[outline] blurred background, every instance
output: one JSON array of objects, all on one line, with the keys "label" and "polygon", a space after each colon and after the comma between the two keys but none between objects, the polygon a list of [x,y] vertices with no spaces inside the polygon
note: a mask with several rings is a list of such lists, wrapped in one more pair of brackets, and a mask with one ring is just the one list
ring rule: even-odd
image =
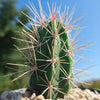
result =
[{"label": "blurred background", "polygon": [[[17,71],[25,69],[24,67],[16,66],[8,66],[7,64],[8,62],[20,64],[24,64],[24,57],[17,51],[13,45],[15,44],[20,47],[24,45],[20,43],[20,42],[13,39],[12,37],[16,37],[20,39],[21,35],[19,31],[24,27],[19,23],[18,23],[16,19],[17,19],[21,20],[24,24],[28,26],[28,19],[21,13],[22,11],[26,13],[28,15],[32,15],[32,12],[24,5],[29,4],[29,0],[4,0],[0,0],[0,93],[1,93],[6,90],[12,90],[25,87],[27,86],[26,81],[26,77],[20,79],[14,82],[12,82],[10,81],[19,75],[20,75],[20,73],[12,74],[11,76],[11,73],[17,72]],[[85,26],[88,28],[83,29],[80,35],[83,39],[87,39],[81,43],[85,44],[93,42],[95,42],[94,44],[86,48],[93,52],[90,52],[82,54],[81,55],[86,57],[91,60],[83,60],[80,62],[79,62],[77,66],[84,67],[89,67],[93,65],[93,68],[89,69],[88,72],[92,76],[82,77],[80,80],[88,82],[93,84],[90,86],[86,86],[85,84],[85,87],[96,88],[100,88],[100,45],[100,32],[99,34],[100,28],[100,0],[40,0],[42,4],[42,6],[46,13],[48,14],[48,12],[47,1],[51,5],[56,2],[56,6],[60,6],[62,3],[61,12],[63,11],[65,6],[70,8],[69,11],[75,6],[75,11],[73,17],[74,18],[76,17],[85,11],[86,16],[79,21],[78,20],[77,25],[81,23],[85,23],[81,26]],[[30,0],[30,1],[34,3],[34,4],[38,10],[37,10],[39,13],[38,4],[38,0]]]}]

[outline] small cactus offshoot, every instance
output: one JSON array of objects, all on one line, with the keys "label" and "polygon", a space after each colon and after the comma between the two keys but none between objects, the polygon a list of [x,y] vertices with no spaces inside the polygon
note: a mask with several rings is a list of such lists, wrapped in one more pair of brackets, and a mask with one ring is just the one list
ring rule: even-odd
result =
[{"label": "small cactus offshoot", "polygon": [[[33,89],[35,91],[36,95],[40,95],[40,94],[44,95],[45,98],[55,100],[58,98],[64,98],[64,95],[67,94],[74,83],[73,82],[75,75],[73,71],[74,70],[73,65],[74,67],[73,60],[74,55],[75,57],[74,51],[78,49],[80,49],[89,45],[91,44],[81,45],[77,45],[80,41],[81,40],[75,41],[80,32],[80,30],[78,33],[78,29],[80,29],[80,26],[76,25],[74,25],[80,18],[81,14],[76,20],[75,19],[72,23],[72,19],[74,7],[69,15],[68,10],[68,8],[66,11],[65,9],[63,13],[60,13],[60,7],[58,8],[57,9],[55,5],[51,12],[50,7],[48,3],[49,15],[46,15],[43,10],[41,4],[39,0],[40,14],[37,11],[34,5],[35,4],[30,3],[30,6],[27,5],[27,6],[32,12],[34,16],[34,17],[26,15],[23,11],[23,14],[27,17],[28,17],[31,27],[29,27],[25,26],[22,22],[18,20],[18,21],[26,28],[21,31],[22,35],[25,38],[21,39],[17,39],[19,40],[25,43],[26,43],[26,48],[18,48],[16,45],[16,47],[25,57],[27,61],[27,65],[23,65],[28,67],[28,71],[25,72],[18,77],[13,80],[14,81],[19,78],[25,75],[26,74],[30,73],[29,82],[29,87]],[[70,33],[71,35],[71,30],[76,30],[75,34],[71,40]],[[24,53],[23,49],[24,50],[26,50],[29,52]],[[78,57],[82,58],[81,56]],[[79,73],[82,72],[81,70]],[[22,65],[20,64],[19,64],[20,66]],[[76,64],[78,61],[75,63]]]}]

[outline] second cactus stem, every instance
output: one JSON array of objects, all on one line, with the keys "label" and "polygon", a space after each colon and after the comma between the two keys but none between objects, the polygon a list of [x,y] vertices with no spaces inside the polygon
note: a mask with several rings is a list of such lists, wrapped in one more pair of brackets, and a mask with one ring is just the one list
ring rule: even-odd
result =
[{"label": "second cactus stem", "polygon": [[[52,100],[56,100],[58,98],[63,98],[66,93],[68,93],[70,88],[71,88],[73,75],[72,68],[72,64],[73,60],[72,51],[70,45],[70,40],[68,36],[68,31],[64,28],[65,24],[64,26],[61,22],[54,20],[50,21],[46,21],[45,24],[40,27],[34,27],[34,28],[33,32],[37,32],[38,33],[34,34],[34,38],[39,41],[35,41],[34,45],[33,46],[33,58],[31,59],[35,60],[30,63],[30,66],[33,66],[33,72],[30,78],[29,84],[30,82],[30,87],[34,90],[35,90],[37,95],[42,94],[44,95],[44,97],[49,99],[50,97]],[[36,30],[38,31],[35,31]]]}]

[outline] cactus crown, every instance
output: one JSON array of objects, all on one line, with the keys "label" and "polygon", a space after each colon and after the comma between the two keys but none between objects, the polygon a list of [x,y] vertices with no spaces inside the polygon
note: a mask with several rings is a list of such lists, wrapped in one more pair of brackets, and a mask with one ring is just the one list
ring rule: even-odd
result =
[{"label": "cactus crown", "polygon": [[[71,22],[71,21],[73,14],[73,8],[70,14],[68,14],[68,9],[61,14],[60,13],[60,6],[56,11],[56,6],[51,12],[49,4],[48,5],[50,15],[49,15],[47,19],[46,18],[46,17],[42,8],[40,1],[39,2],[40,12],[40,16],[38,13],[34,5],[30,3],[30,6],[27,5],[27,7],[31,10],[35,17],[36,18],[34,18],[23,13],[26,16],[30,19],[29,23],[30,21],[31,28],[25,26],[21,21],[17,20],[27,29],[23,29],[22,32],[21,32],[24,38],[25,39],[18,39],[28,44],[26,48],[19,49],[17,46],[17,48],[25,57],[28,63],[29,64],[25,65],[29,67],[29,70],[23,74],[18,77],[19,78],[28,73],[30,73],[29,84],[29,85],[36,93],[38,95],[42,94],[45,98],[49,98],[55,100],[58,98],[64,98],[64,95],[67,94],[72,86],[73,82],[74,75],[73,70],[73,58],[74,54],[73,51],[87,46],[90,44],[85,45],[81,45],[77,47],[76,46],[78,45],[76,45],[79,41],[74,42],[80,32],[76,32],[73,38],[71,39],[70,40],[69,33],[70,35],[70,30],[77,29],[79,29],[79,26],[75,25],[74,24],[81,18],[77,18],[75,21]],[[30,55],[30,58],[24,54],[23,49],[27,49],[29,51],[28,55]]]}]

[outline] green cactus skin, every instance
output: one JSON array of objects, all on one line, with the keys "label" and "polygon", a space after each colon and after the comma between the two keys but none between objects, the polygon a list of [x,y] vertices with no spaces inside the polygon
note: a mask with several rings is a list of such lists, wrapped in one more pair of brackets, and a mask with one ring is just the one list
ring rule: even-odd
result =
[{"label": "green cactus skin", "polygon": [[[41,42],[43,39],[43,46],[42,44],[39,48],[38,45],[35,49],[36,63],[37,63],[36,65],[32,64],[37,67],[36,74],[35,72],[31,75],[30,82],[30,87],[34,89],[32,90],[35,90],[37,95],[42,94],[43,94],[45,98],[51,98],[52,100],[56,100],[58,98],[63,98],[64,96],[64,94],[68,93],[71,86],[71,82],[72,80],[66,78],[69,78],[72,74],[72,68],[71,70],[73,60],[71,56],[67,52],[69,49],[69,41],[68,32],[67,34],[64,28],[64,25],[63,25],[59,22],[55,20],[48,22],[44,22],[46,23],[45,26],[37,27],[40,40]],[[58,27],[60,27],[60,29],[58,32]],[[42,67],[38,67],[41,66],[42,64]],[[41,70],[43,71],[40,71]],[[65,78],[67,79],[64,79]]]}]

